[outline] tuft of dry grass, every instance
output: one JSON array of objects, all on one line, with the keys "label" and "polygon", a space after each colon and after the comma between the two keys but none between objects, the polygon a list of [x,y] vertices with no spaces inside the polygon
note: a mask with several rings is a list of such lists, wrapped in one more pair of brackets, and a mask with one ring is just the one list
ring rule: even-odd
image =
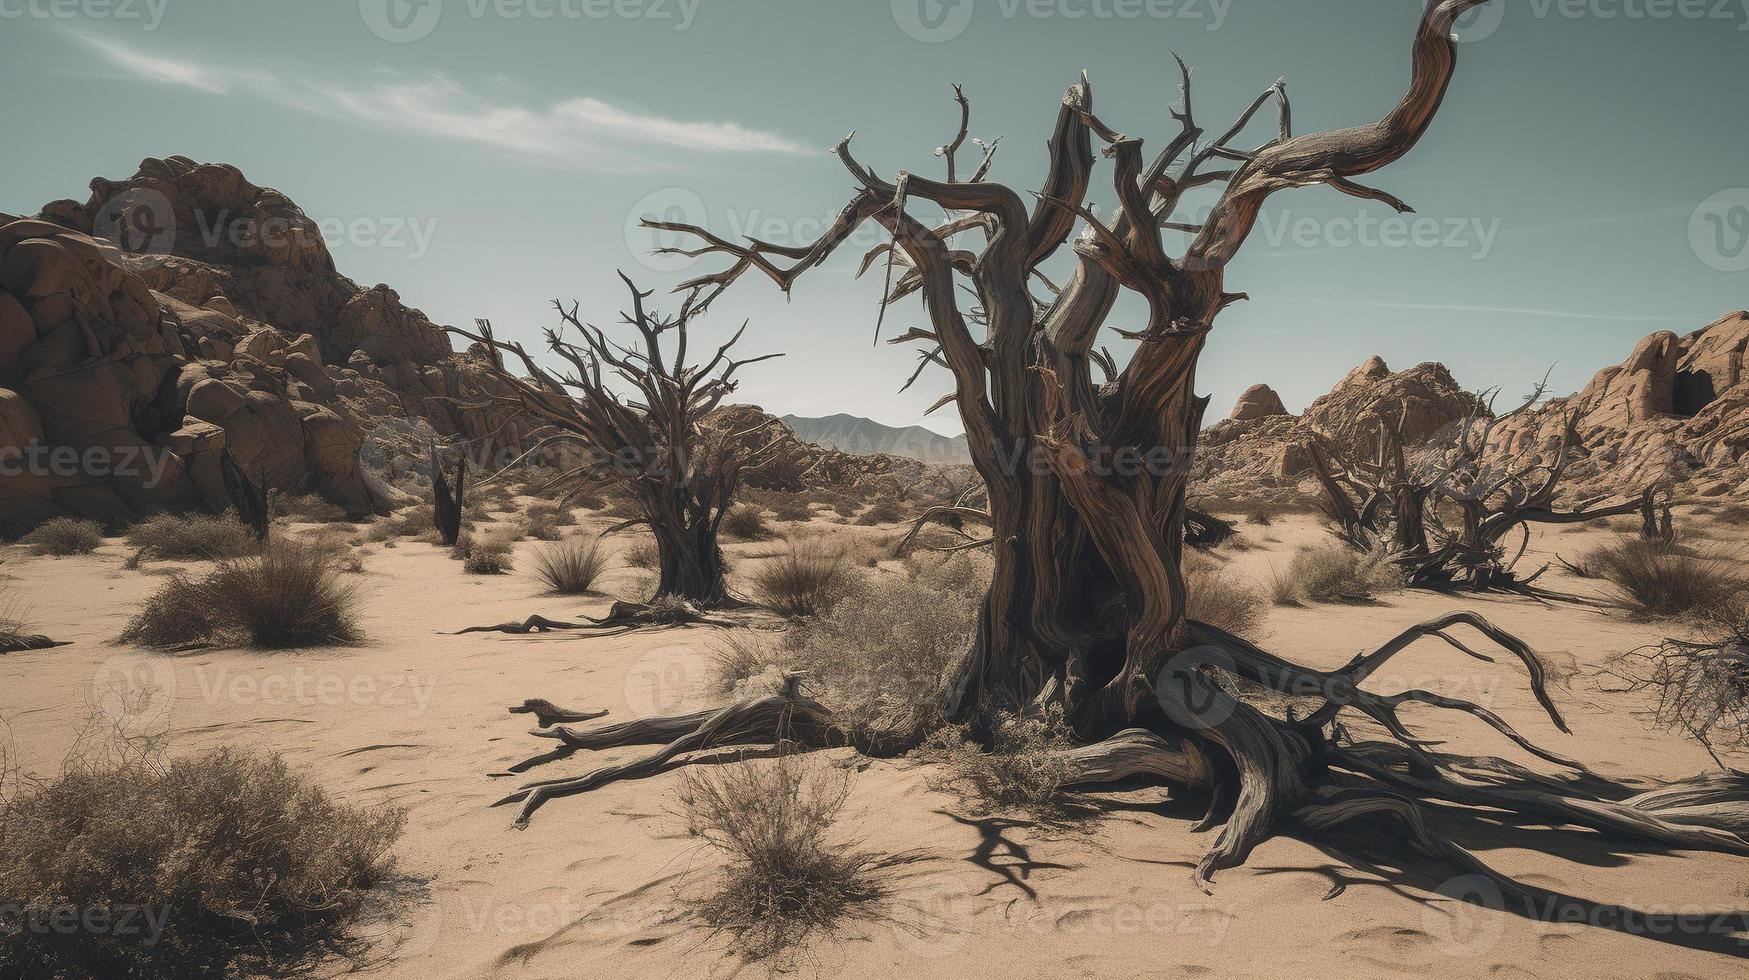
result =
[{"label": "tuft of dry grass", "polygon": [[457,542],[456,554],[463,563],[463,573],[471,575],[502,575],[514,568],[511,541],[501,535],[486,535]]},{"label": "tuft of dry grass", "polygon": [[243,525],[230,515],[176,515],[167,514],[154,517],[129,529],[126,542],[148,560],[216,560],[241,557],[255,552],[260,546]]},{"label": "tuft of dry grass", "polygon": [[21,543],[30,547],[33,553],[38,555],[65,556],[90,554],[103,544],[103,527],[94,521],[66,518],[55,518],[41,524],[22,538]]},{"label": "tuft of dry grass", "polygon": [[272,490],[269,499],[269,516],[309,523],[340,523],[348,521],[350,516],[344,507],[331,502],[316,494],[294,495]]},{"label": "tuft of dry grass", "polygon": [[728,857],[728,863],[716,888],[697,904],[705,923],[730,933],[742,954],[754,960],[782,953],[817,930],[828,930],[845,915],[881,897],[874,856],[832,838],[831,832],[847,801],[850,785],[848,771],[804,763],[791,754],[769,761],[744,761],[708,772],[694,769],[682,774],[678,802],[689,831]]},{"label": "tuft of dry grass", "polygon": [[769,540],[777,536],[766,520],[763,509],[756,505],[742,504],[734,507],[723,517],[722,530],[735,539],[752,542]]},{"label": "tuft of dry grass", "polygon": [[787,552],[764,562],[751,575],[752,592],[761,603],[784,616],[800,619],[814,616],[828,609],[848,592],[853,580],[849,555],[820,538],[792,541]]},{"label": "tuft of dry grass", "polygon": [[646,537],[626,547],[622,553],[622,559],[627,566],[638,569],[653,570],[660,568],[660,554],[654,538]]},{"label": "tuft of dry grass", "polygon": [[237,642],[261,649],[288,649],[356,642],[362,636],[357,624],[357,588],[341,582],[341,556],[323,547],[283,541],[271,544],[257,557],[226,560],[201,579],[182,574],[173,575],[147,602],[121,634],[122,641],[160,649],[172,649],[210,643]]},{"label": "tuft of dry grass", "polygon": [[1381,592],[1402,588],[1402,576],[1387,554],[1380,552],[1361,552],[1336,542],[1305,549],[1295,554],[1285,573],[1272,573],[1271,598],[1278,605],[1296,605],[1306,602],[1335,603],[1352,603],[1365,602]]},{"label": "tuft of dry grass", "polygon": [[588,595],[607,568],[607,555],[598,538],[589,537],[562,541],[539,548],[533,554],[533,571],[553,593],[561,595]]},{"label": "tuft of dry grass", "polygon": [[1199,566],[1186,568],[1187,617],[1244,638],[1252,638],[1267,617],[1267,598],[1257,586],[1212,566]]},{"label": "tuft of dry grass", "polygon": [[[158,748],[127,748],[96,753],[76,751],[57,778],[13,787],[0,795],[0,976],[212,977],[296,973],[345,945],[344,930],[364,912],[371,891],[393,872],[392,849],[403,828],[404,815],[394,809],[361,809],[336,802],[276,756],[226,746],[165,764]],[[59,928],[67,908],[105,916],[105,928]]]},{"label": "tuft of dry grass", "polygon": [[1609,581],[1614,598],[1636,616],[1647,618],[1677,618],[1718,613],[1741,605],[1749,592],[1749,577],[1744,576],[1740,559],[1726,551],[1696,549],[1626,536],[1585,554],[1575,568],[1583,574]]},{"label": "tuft of dry grass", "polygon": [[878,500],[855,521],[858,525],[869,526],[900,523],[904,518],[904,513],[897,501],[889,498]]}]

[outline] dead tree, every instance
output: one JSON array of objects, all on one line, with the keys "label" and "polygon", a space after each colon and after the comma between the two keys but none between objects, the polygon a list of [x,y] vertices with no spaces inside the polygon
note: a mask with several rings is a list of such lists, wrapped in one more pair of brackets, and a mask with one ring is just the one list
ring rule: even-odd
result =
[{"label": "dead tree", "polygon": [[264,542],[269,534],[270,520],[266,474],[264,469],[259,483],[250,479],[243,467],[226,447],[220,451],[220,465],[221,478],[228,498],[239,522],[243,524],[257,542]]},{"label": "dead tree", "polygon": [[[633,308],[621,318],[638,336],[626,346],[610,340],[604,331],[579,319],[576,305],[553,304],[567,333],[548,329],[546,346],[566,365],[560,374],[539,366],[520,343],[500,341],[485,327],[477,334],[451,328],[454,332],[501,354],[512,354],[525,373],[516,377],[496,359],[490,373],[510,395],[480,392],[484,398],[513,406],[529,424],[548,432],[516,462],[559,449],[582,450],[568,458],[560,475],[538,492],[562,491],[562,502],[614,485],[637,502],[641,516],[610,528],[607,534],[642,525],[653,533],[660,558],[656,597],[678,600],[693,615],[738,604],[728,590],[718,532],[744,474],[783,457],[794,441],[779,439],[754,440],[768,425],[735,432],[711,415],[738,386],[735,376],[740,369],[781,355],[734,359],[730,353],[745,331],[745,324],[701,366],[687,361],[693,319],[704,311],[696,292],[686,298],[676,316],[645,309],[651,293],[640,290],[622,274]],[[584,625],[630,625],[652,615],[651,624],[672,625],[671,616],[628,604],[604,621]],[[513,630],[574,628],[578,625],[532,620]],[[612,388],[610,378],[630,387],[626,398]]]},{"label": "dead tree", "polygon": [[462,530],[466,483],[466,460],[465,453],[458,456],[453,485],[445,476],[439,451],[434,441],[429,446],[429,468],[434,500],[433,520],[441,541],[446,546],[453,547],[458,543]]},{"label": "dead tree", "polygon": [[[1034,201],[987,178],[989,156],[963,181],[953,163],[968,126],[944,148],[946,180],[902,172],[889,180],[853,156],[847,139],[835,149],[857,191],[819,241],[799,246],[725,239],[697,226],[647,219],[645,225],[697,238],[687,255],[725,257],[729,266],[682,285],[704,304],[751,271],[787,290],[872,221],[892,236],[863,265],[884,264],[892,285],[881,305],[918,294],[929,322],[901,339],[922,341],[926,360],[947,366],[975,465],[986,486],[994,574],[969,651],[941,699],[945,715],[974,722],[995,712],[1061,711],[1085,744],[1064,753],[1082,786],[1145,775],[1206,795],[1217,837],[1193,872],[1199,886],[1289,824],[1316,835],[1360,819],[1396,820],[1415,850],[1475,873],[1493,874],[1425,821],[1420,800],[1447,801],[1684,846],[1749,854],[1743,782],[1714,776],[1626,800],[1589,791],[1598,784],[1553,780],[1495,760],[1475,765],[1430,750],[1397,713],[1408,703],[1464,711],[1544,760],[1578,766],[1530,742],[1483,706],[1421,690],[1381,696],[1363,689],[1368,676],[1419,639],[1434,639],[1487,661],[1454,632],[1468,626],[1521,664],[1548,718],[1565,727],[1545,690],[1541,661],[1523,643],[1472,613],[1454,613],[1415,627],[1335,672],[1299,667],[1226,632],[1186,619],[1182,559],[1186,483],[1206,401],[1194,395],[1194,367],[1219,312],[1244,296],[1228,290],[1224,273],[1275,191],[1315,184],[1407,211],[1407,204],[1358,180],[1407,154],[1428,128],[1452,78],[1457,48],[1450,35],[1457,18],[1486,0],[1437,0],[1424,13],[1413,44],[1413,76],[1403,100],[1380,121],[1348,129],[1294,136],[1284,83],[1269,85],[1233,126],[1209,135],[1195,120],[1186,68],[1178,132],[1150,162],[1136,140],[1098,117],[1085,76],[1065,95],[1049,145],[1050,171]],[[630,745],[662,745],[654,754],[580,776],[532,782],[500,802],[520,805],[519,826],[545,801],[657,772],[697,751],[787,738],[814,743],[842,740],[872,752],[913,744],[921,733],[845,731],[828,705],[790,685],[783,693],[689,716],[634,721],[595,730],[559,725],[536,732],[561,744],[557,754]],[[1133,357],[1103,385],[1093,382],[1096,340],[1121,290],[1141,295],[1149,312]],[[1281,718],[1227,692],[1222,676],[1309,698],[1308,710]],[[1086,206],[1098,148],[1110,163],[1118,211],[1102,220]],[[1220,197],[1199,225],[1175,217],[1184,193],[1219,186]],[[1039,265],[1066,245],[1074,251],[1075,270],[1057,289],[1042,279]],[[1251,149],[1236,142],[1266,105],[1277,109],[1269,140]],[[1371,721],[1382,736],[1359,741],[1339,715]],[[919,204],[942,209],[948,221],[933,227],[911,212]],[[1189,245],[1172,257],[1164,236],[1188,235]],[[976,296],[974,316],[959,306],[962,289]],[[1524,888],[1498,878],[1508,895],[1525,896]]]},{"label": "dead tree", "polygon": [[[1414,454],[1406,445],[1403,423],[1379,422],[1372,458],[1360,462],[1344,459],[1330,448],[1317,443],[1307,446],[1315,475],[1326,495],[1325,509],[1346,541],[1360,550],[1387,550],[1411,587],[1441,589],[1459,586],[1478,591],[1511,591],[1551,598],[1571,598],[1534,587],[1545,567],[1523,576],[1516,569],[1528,546],[1531,525],[1579,523],[1636,512],[1651,513],[1652,489],[1635,499],[1602,507],[1608,495],[1585,498],[1563,508],[1556,500],[1570,464],[1583,456],[1576,412],[1566,417],[1560,437],[1543,452],[1520,455],[1489,454],[1490,441],[1499,424],[1534,407],[1546,389],[1541,383],[1518,408],[1497,417],[1490,410],[1495,392],[1479,394],[1471,411],[1454,425],[1450,440],[1432,442]],[[1515,547],[1509,540],[1515,532],[1520,536]]]}]

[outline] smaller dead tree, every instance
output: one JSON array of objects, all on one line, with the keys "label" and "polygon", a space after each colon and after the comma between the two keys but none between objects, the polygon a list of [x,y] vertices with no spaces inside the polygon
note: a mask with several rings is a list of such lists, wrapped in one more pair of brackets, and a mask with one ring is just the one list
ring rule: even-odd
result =
[{"label": "smaller dead tree", "polygon": [[1326,496],[1325,509],[1346,542],[1360,550],[1387,550],[1411,587],[1442,589],[1462,587],[1477,591],[1510,591],[1550,598],[1568,598],[1533,586],[1548,566],[1522,576],[1516,569],[1528,547],[1531,524],[1570,524],[1650,510],[1654,488],[1629,501],[1605,505],[1608,494],[1582,499],[1565,508],[1557,502],[1561,483],[1572,463],[1585,457],[1576,413],[1567,416],[1560,436],[1546,452],[1500,458],[1489,456],[1488,446],[1498,424],[1532,408],[1546,391],[1541,383],[1520,407],[1497,417],[1490,412],[1495,391],[1477,397],[1474,409],[1454,426],[1451,440],[1431,442],[1417,453],[1407,447],[1405,420],[1379,422],[1371,457],[1361,461],[1345,459],[1331,447],[1315,442],[1307,446],[1314,474]]},{"label": "smaller dead tree", "polygon": [[251,480],[241,464],[227,448],[220,451],[220,472],[227,496],[238,519],[249,531],[257,542],[264,542],[269,535],[270,519],[266,473],[264,469],[259,482]]},{"label": "smaller dead tree", "polygon": [[453,487],[445,476],[437,444],[433,442],[429,447],[429,467],[434,499],[434,524],[444,545],[452,548],[458,543],[462,528],[465,505],[466,465],[465,453],[457,458]]},{"label": "smaller dead tree", "polygon": [[[703,612],[743,605],[729,593],[717,534],[743,477],[787,456],[794,439],[771,438],[769,421],[740,430],[712,415],[739,386],[735,377],[741,368],[783,355],[777,353],[737,360],[730,354],[746,329],[746,323],[702,365],[687,360],[693,320],[703,309],[698,290],[688,294],[676,316],[645,309],[650,295],[620,274],[631,295],[631,310],[621,318],[638,336],[627,344],[612,341],[603,330],[579,320],[577,304],[554,303],[563,327],[546,331],[547,347],[566,365],[556,373],[538,365],[520,343],[500,341],[484,323],[479,333],[451,330],[495,353],[490,369],[498,388],[515,394],[480,391],[479,397],[515,408],[543,436],[511,466],[545,453],[581,449],[581,457],[561,452],[561,474],[536,492],[560,491],[562,503],[613,486],[635,501],[640,516],[609,528],[606,535],[641,525],[653,533],[660,561],[655,597],[649,604],[621,603],[608,618],[575,625],[533,617],[523,623],[484,628],[506,632],[707,622]],[[505,354],[513,355],[525,373],[515,377],[505,366]],[[629,389],[623,397],[613,384]]]},{"label": "smaller dead tree", "polygon": [[1659,645],[1623,653],[1608,665],[1603,672],[1625,685],[1620,690],[1648,693],[1652,701],[1651,717],[1657,726],[1685,734],[1700,744],[1723,770],[1731,768],[1721,755],[1749,749],[1749,610],[1719,613],[1716,623],[1704,629],[1699,640],[1668,638]]}]

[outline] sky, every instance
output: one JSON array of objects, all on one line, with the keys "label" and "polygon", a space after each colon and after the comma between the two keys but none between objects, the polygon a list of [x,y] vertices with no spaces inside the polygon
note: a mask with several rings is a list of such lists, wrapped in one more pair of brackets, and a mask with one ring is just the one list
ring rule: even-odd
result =
[{"label": "sky", "polygon": [[[1175,51],[1192,66],[1198,121],[1218,131],[1276,78],[1286,76],[1297,133],[1373,121],[1401,96],[1421,0],[0,0],[0,211],[28,215],[55,198],[85,198],[91,177],[127,178],[147,156],[234,163],[256,184],[278,188],[327,229],[339,269],[362,284],[387,283],[441,324],[490,317],[500,335],[534,342],[561,298],[604,327],[626,302],[616,269],[659,293],[718,264],[649,255],[663,240],[636,225],[646,213],[685,217],[724,235],[810,242],[852,194],[851,180],[827,150],[853,129],[858,157],[889,177],[902,169],[940,177],[935,151],[955,130],[954,82],[972,99],[972,136],[1001,140],[991,177],[1024,193],[1039,186],[1062,92],[1086,70],[1101,118],[1156,149],[1177,132]],[[1691,331],[1749,304],[1749,97],[1749,0],[1496,0],[1460,26],[1459,72],[1433,129],[1409,157],[1369,179],[1416,206],[1411,217],[1319,187],[1277,193],[1227,279],[1252,298],[1221,316],[1197,377],[1217,419],[1250,384],[1269,383],[1296,411],[1373,353],[1397,368],[1442,360],[1466,386],[1520,394],[1552,368],[1553,393],[1571,393],[1653,330]],[[917,355],[874,340],[881,274],[854,277],[861,254],[880,240],[867,230],[832,261],[804,277],[787,300],[765,279],[748,276],[719,301],[701,331],[716,338],[749,321],[743,352],[788,354],[746,370],[739,398],[778,414],[850,414],[959,432],[951,409],[922,416],[951,383],[940,371],[900,394]],[[915,298],[888,312],[888,337],[924,320]],[[1091,202],[1110,211],[1109,169],[1102,165]]]}]

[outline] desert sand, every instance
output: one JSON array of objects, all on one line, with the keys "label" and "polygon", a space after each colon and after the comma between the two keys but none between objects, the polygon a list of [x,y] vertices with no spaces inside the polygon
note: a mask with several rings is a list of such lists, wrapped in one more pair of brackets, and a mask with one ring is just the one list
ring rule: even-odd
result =
[{"label": "desert sand", "polygon": [[[544,597],[532,576],[464,577],[444,549],[426,543],[372,544],[362,579],[364,644],[291,654],[229,650],[165,656],[112,642],[168,564],[125,570],[126,548],[114,540],[90,557],[40,558],[9,547],[1,564],[32,622],[73,646],[0,658],[0,711],[25,770],[51,773],[90,712],[114,706],[117,684],[159,695],[131,725],[167,729],[173,755],[236,743],[277,752],[344,800],[406,807],[410,821],[397,853],[405,884],[397,912],[369,924],[367,962],[332,962],[330,973],[394,978],[694,977],[766,972],[775,964],[742,962],[686,911],[718,860],[673,814],[674,773],[549,803],[524,832],[511,829],[513,809],[489,806],[520,780],[493,774],[547,748],[508,707],[530,697],[610,710],[609,722],[718,704],[709,665],[710,628],[611,636],[448,636],[445,630],[540,615],[603,614],[611,600]],[[1532,886],[1576,899],[1586,921],[1545,923],[1538,911],[1453,901],[1476,884],[1408,853],[1381,862],[1375,849],[1330,849],[1276,836],[1202,895],[1190,880],[1207,838],[1191,831],[1201,806],[1149,787],[1095,795],[1102,814],[1068,829],[982,815],[932,783],[930,768],[910,760],[861,760],[845,750],[819,756],[857,770],[842,833],[861,847],[891,856],[888,899],[777,967],[816,976],[1095,977],[1721,977],[1742,975],[1749,862],[1727,856],[1643,848],[1580,831],[1433,818],[1492,866]],[[1422,686],[1488,706],[1528,736],[1612,778],[1678,778],[1713,765],[1700,747],[1649,726],[1642,696],[1613,692],[1596,671],[1611,656],[1663,637],[1671,628],[1587,607],[1510,598],[1397,592],[1372,605],[1272,608],[1261,641],[1305,664],[1332,668],[1411,624],[1462,606],[1525,638],[1548,663],[1572,735],[1559,733],[1537,707],[1516,664],[1480,665],[1437,643],[1423,644],[1368,682],[1377,692]],[[1272,568],[1327,534],[1319,522],[1303,515],[1241,529],[1250,549],[1215,552],[1235,574],[1266,584]],[[1405,719],[1456,750],[1540,765],[1471,717],[1410,707]],[[1525,561],[1533,566],[1608,540],[1614,531],[1589,527],[1538,532]],[[581,754],[535,772],[541,778],[579,773],[627,753]],[[638,573],[619,567],[604,589],[630,595]],[[1551,571],[1548,585],[1585,594],[1595,585]],[[769,545],[734,544],[731,555],[770,554]],[[878,533],[814,522],[830,535]]]}]

